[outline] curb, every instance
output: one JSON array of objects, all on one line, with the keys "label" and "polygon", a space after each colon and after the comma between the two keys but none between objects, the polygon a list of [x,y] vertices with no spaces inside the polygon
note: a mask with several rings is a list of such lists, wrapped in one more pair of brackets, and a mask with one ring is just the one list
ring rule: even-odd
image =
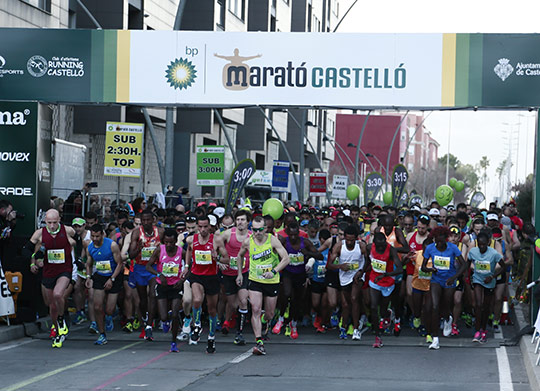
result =
[{"label": "curb", "polygon": [[0,330],[0,343],[8,342],[26,337],[30,337],[39,333],[49,328],[51,323],[50,317],[47,317],[36,320],[35,322],[30,322],[17,325],[3,326]]},{"label": "curb", "polygon": [[[530,386],[532,390],[540,390],[540,366],[536,366],[536,361],[538,357],[534,352],[535,344],[531,343],[532,335],[526,334],[520,337],[519,345],[522,355]],[[530,326],[529,322],[527,322],[524,312],[524,304],[519,304],[514,306],[514,311],[518,332],[524,328]]]}]

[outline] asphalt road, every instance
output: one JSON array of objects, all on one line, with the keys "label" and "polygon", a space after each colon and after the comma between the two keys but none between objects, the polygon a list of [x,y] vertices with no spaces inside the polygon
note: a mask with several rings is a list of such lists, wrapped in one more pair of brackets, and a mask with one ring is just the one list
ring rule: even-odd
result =
[{"label": "asphalt road", "polygon": [[[217,336],[217,354],[209,355],[205,353],[206,332],[197,346],[180,345],[180,353],[168,353],[170,335],[155,331],[155,342],[138,340],[138,333],[126,334],[120,331],[109,333],[109,343],[104,346],[92,345],[96,337],[87,333],[87,325],[73,327],[62,349],[53,349],[45,333],[36,336],[0,345],[0,389],[5,390],[232,390],[337,390],[361,388],[371,390],[450,390],[530,390],[519,347],[504,346],[504,339],[491,337],[485,345],[473,344],[471,330],[463,328],[461,337],[441,338],[441,350],[429,351],[425,342],[411,330],[405,329],[400,337],[389,336],[382,338],[385,345],[382,349],[372,349],[373,335],[366,333],[361,341],[339,341],[336,330],[320,336],[305,328],[300,328],[300,338],[294,341],[284,336],[274,336],[265,344],[268,354],[263,357],[250,355],[252,344],[241,347],[233,345],[233,335]],[[510,338],[514,331],[512,327],[504,326],[504,338]],[[252,335],[246,335],[248,340],[252,340]]]}]

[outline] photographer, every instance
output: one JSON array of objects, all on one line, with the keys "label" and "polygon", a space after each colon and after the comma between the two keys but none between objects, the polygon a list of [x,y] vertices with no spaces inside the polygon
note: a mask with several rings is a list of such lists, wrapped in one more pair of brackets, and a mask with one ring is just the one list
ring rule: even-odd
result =
[{"label": "photographer", "polygon": [[5,247],[9,241],[12,232],[15,227],[17,217],[22,218],[23,216],[13,209],[13,205],[9,201],[5,200],[0,200],[0,261],[4,258]]}]

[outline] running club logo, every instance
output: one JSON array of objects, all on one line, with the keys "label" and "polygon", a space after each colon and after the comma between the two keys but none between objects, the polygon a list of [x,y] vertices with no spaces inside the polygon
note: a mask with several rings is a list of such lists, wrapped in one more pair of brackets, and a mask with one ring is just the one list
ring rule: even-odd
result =
[{"label": "running club logo", "polygon": [[514,67],[510,64],[508,59],[504,58],[502,58],[498,60],[499,63],[494,67],[494,71],[497,76],[503,81],[504,81],[513,73],[514,69]]},{"label": "running club logo", "polygon": [[46,74],[46,73],[48,69],[48,65],[47,60],[43,57],[39,55],[33,55],[27,62],[27,69],[30,74],[34,77],[41,77]]},{"label": "running club logo", "polygon": [[166,73],[167,82],[175,89],[186,89],[191,86],[194,82],[197,76],[196,74],[197,72],[194,65],[190,61],[186,59],[181,58],[175,60],[171,62],[167,68]]},{"label": "running club logo", "polygon": [[214,56],[230,62],[224,66],[222,74],[222,81],[225,88],[230,90],[237,91],[245,90],[249,87],[250,67],[244,62],[263,56],[260,54],[252,56],[239,56],[239,48],[235,48],[232,56],[220,55],[214,52]]}]

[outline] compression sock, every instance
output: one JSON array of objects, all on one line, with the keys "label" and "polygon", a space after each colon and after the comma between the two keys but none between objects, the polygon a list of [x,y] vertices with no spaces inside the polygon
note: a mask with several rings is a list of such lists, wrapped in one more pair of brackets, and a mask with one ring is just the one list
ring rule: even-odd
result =
[{"label": "compression sock", "polygon": [[246,309],[239,309],[238,312],[239,312],[238,331],[240,334],[241,332],[242,334],[245,323],[245,322],[248,312],[248,310]]},{"label": "compression sock", "polygon": [[194,322],[195,325],[199,325],[201,324],[201,320],[202,308],[200,307],[198,308],[193,308]]},{"label": "compression sock", "polygon": [[217,324],[217,316],[209,316],[209,325],[210,323],[209,330],[209,337],[214,337],[215,335],[216,328]]}]

